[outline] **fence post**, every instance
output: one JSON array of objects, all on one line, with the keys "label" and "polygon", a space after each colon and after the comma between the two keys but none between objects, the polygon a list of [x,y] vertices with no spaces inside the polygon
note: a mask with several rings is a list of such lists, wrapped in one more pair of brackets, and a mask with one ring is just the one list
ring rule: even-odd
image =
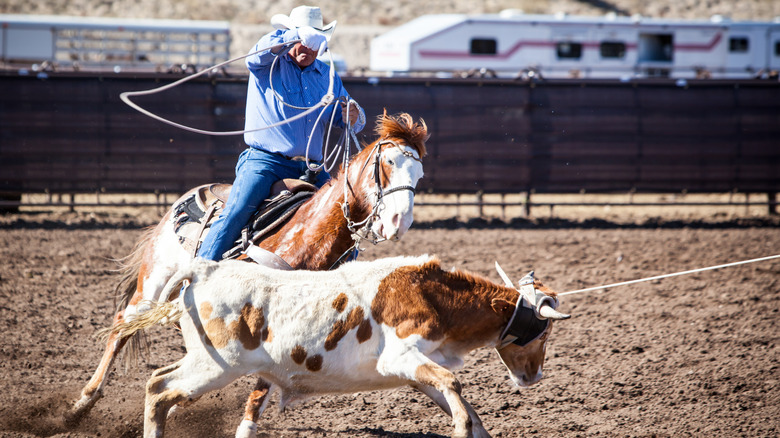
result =
[{"label": "fence post", "polygon": [[768,214],[771,215],[777,215],[777,193],[775,192],[769,192],[767,193],[768,203]]},{"label": "fence post", "polygon": [[531,192],[530,190],[526,192],[525,202],[524,205],[525,215],[526,217],[530,217],[531,211]]}]

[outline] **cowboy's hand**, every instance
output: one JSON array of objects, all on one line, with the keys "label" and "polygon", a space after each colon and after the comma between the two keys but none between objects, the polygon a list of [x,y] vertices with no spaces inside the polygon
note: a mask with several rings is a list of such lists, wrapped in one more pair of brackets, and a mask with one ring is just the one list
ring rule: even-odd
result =
[{"label": "cowboy's hand", "polygon": [[318,56],[323,54],[327,49],[327,40],[325,36],[309,26],[306,26],[298,28],[298,36],[301,40],[302,45],[311,50],[318,52]]},{"label": "cowboy's hand", "polygon": [[349,120],[350,126],[354,125],[358,120],[360,115],[360,111],[358,106],[354,103],[349,106],[349,114],[348,111],[346,102],[341,102],[342,112],[342,120],[346,121]]}]

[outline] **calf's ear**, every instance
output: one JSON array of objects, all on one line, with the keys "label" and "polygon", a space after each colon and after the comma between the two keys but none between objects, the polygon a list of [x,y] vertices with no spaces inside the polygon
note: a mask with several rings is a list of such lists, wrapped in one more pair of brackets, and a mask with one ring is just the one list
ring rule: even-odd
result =
[{"label": "calf's ear", "polygon": [[494,298],[491,302],[491,306],[494,311],[508,321],[512,316],[514,312],[515,308],[515,304],[503,299],[498,298]]}]

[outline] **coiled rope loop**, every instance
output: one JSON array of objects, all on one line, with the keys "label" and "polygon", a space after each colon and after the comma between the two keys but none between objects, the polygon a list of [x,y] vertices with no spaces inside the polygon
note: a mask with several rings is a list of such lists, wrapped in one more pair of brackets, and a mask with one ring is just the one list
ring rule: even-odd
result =
[{"label": "coiled rope loop", "polygon": [[[283,125],[306,116],[319,108],[323,108],[335,102],[333,90],[335,70],[332,56],[329,51],[330,60],[329,91],[321,97],[320,102],[308,108],[299,108],[305,111],[282,121],[256,129],[231,131],[209,131],[191,127],[166,119],[143,108],[131,101],[129,97],[151,95],[168,90],[221,67],[264,51],[279,49],[300,42],[300,38],[288,42],[267,47],[223,62],[207,68],[169,84],[149,90],[122,92],[119,98],[130,107],[156,120],[181,129],[200,134],[219,136],[241,135],[245,133],[259,131]],[[272,67],[277,62],[275,57]]]}]

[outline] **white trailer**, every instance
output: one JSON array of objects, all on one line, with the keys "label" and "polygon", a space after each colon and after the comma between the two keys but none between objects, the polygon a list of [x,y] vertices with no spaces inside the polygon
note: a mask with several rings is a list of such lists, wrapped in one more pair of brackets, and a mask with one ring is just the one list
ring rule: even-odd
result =
[{"label": "white trailer", "polygon": [[371,45],[370,70],[399,74],[430,72],[441,74],[472,71],[492,72],[499,76],[512,77],[530,72],[553,78],[602,78],[661,77],[688,78],[701,77],[724,78],[751,78],[780,70],[780,19],[773,22],[734,22],[718,17],[708,20],[677,20],[614,16],[594,17],[559,15],[529,15],[506,11],[499,14],[471,15],[446,14],[422,16],[374,39]]},{"label": "white trailer", "polygon": [[4,64],[23,63],[49,63],[56,66],[81,67],[118,67],[126,66],[154,68],[186,65],[203,67],[216,64],[229,59],[230,39],[230,27],[227,21],[210,21],[102,18],[32,15],[0,15],[0,59]]}]

